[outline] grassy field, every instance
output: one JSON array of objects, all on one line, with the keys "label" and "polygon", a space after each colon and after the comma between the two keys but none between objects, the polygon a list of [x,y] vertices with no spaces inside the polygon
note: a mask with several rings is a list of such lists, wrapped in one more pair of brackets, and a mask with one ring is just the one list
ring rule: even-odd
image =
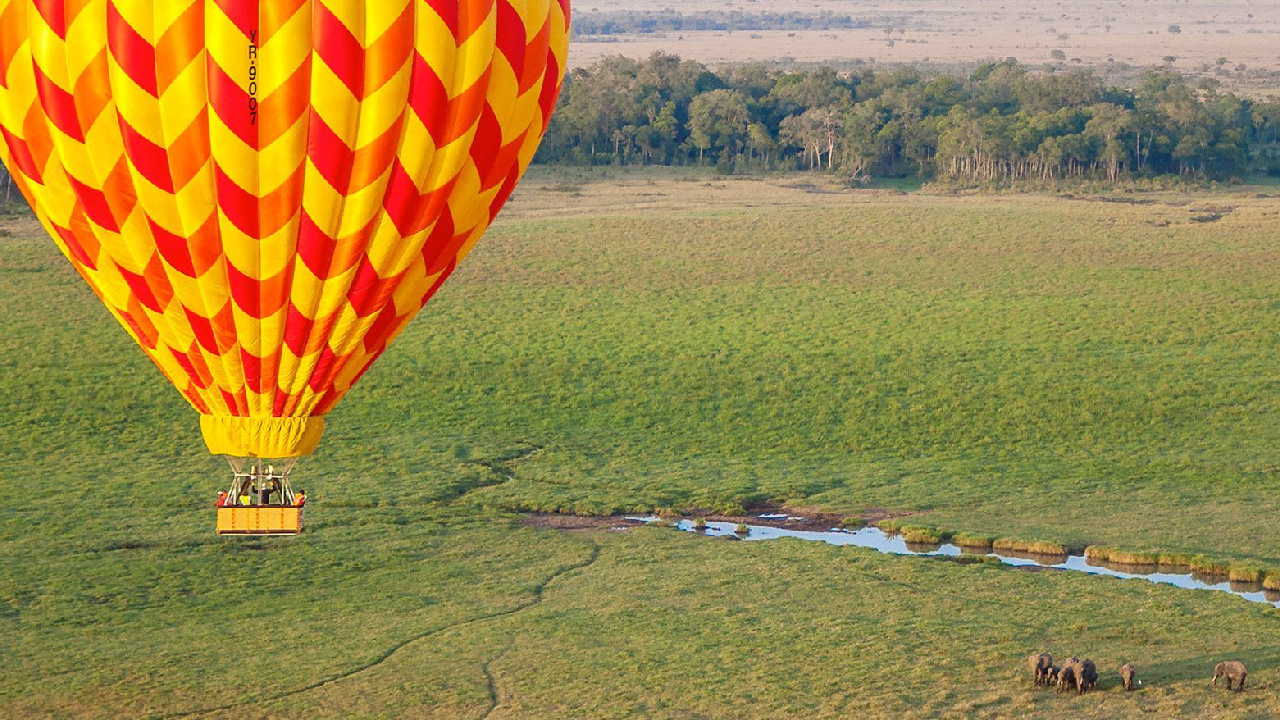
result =
[{"label": "grassy field", "polygon": [[[530,179],[480,248],[332,418],[325,445],[297,471],[310,497],[307,534],[294,539],[222,540],[212,536],[211,500],[226,471],[201,448],[194,415],[146,362],[30,220],[7,219],[0,253],[0,477],[8,496],[0,519],[0,715],[161,716],[223,707],[223,716],[722,717],[941,715],[1264,717],[1279,713],[1280,612],[1228,596],[1048,572],[1028,573],[787,542],[730,544],[657,529],[568,533],[516,527],[511,513],[536,509],[600,514],[661,508],[733,510],[769,500],[851,514],[885,507],[949,529],[1280,562],[1277,427],[1280,200],[1257,190],[1119,198],[958,197],[843,190],[804,177],[725,179],[688,172],[539,172]],[[1023,658],[1037,649],[1093,656],[1103,671],[1102,693],[1075,699],[1028,687]],[[1207,687],[1213,663],[1230,656],[1249,662],[1254,690],[1234,697]],[[1114,667],[1137,662],[1148,685],[1138,693],[1119,693]]]},{"label": "grassy field", "polygon": [[[1246,193],[1213,197],[1159,196],[1135,204],[1035,197],[962,198],[853,192],[761,180],[662,181],[639,177],[612,183],[555,182],[531,189],[434,309],[456,332],[430,334],[429,352],[397,355],[369,384],[385,388],[423,371],[456,394],[422,408],[405,399],[429,426],[545,447],[519,464],[515,480],[472,492],[467,499],[502,509],[611,513],[660,507],[726,509],[768,500],[848,512],[881,506],[930,511],[922,520],[960,529],[1045,536],[1068,543],[1149,544],[1278,560],[1280,528],[1264,520],[1280,509],[1276,493],[1280,360],[1276,357],[1280,251],[1273,243],[1280,202]],[[353,399],[347,411],[373,421],[375,389]],[[433,352],[464,362],[438,363]]]}]

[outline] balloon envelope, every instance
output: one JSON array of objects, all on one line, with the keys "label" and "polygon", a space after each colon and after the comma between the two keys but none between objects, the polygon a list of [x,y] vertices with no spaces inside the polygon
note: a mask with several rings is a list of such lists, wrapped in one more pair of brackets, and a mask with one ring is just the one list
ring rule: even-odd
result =
[{"label": "balloon envelope", "polygon": [[327,413],[436,291],[489,225],[513,189],[540,141],[559,91],[568,43],[569,0],[0,0],[0,156],[59,247],[114,315],[198,412],[210,451],[240,456],[294,457],[314,450]]}]

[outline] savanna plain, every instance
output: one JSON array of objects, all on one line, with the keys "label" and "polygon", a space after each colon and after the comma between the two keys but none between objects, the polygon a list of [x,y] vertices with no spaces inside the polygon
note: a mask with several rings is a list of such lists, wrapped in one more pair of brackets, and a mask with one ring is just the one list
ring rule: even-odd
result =
[{"label": "savanna plain", "polygon": [[[310,498],[303,536],[246,540],[214,537],[212,500],[228,471],[200,445],[194,414],[140,354],[29,216],[0,222],[0,563],[0,716],[805,718],[809,717],[1272,717],[1280,712],[1280,610],[1225,594],[1052,571],[1031,572],[794,541],[733,542],[610,520],[574,530],[532,526],[528,513],[605,516],[629,513],[738,514],[763,506],[902,520],[980,534],[1180,553],[1280,568],[1280,355],[1280,190],[1260,186],[1099,196],[957,195],[847,188],[814,175],[718,176],[695,170],[536,170],[462,268],[332,416],[325,444],[295,472]],[[1094,658],[1102,676],[1098,691],[1077,697],[1031,686],[1025,657],[1035,651]],[[1246,661],[1250,685],[1242,694],[1209,687],[1214,662]],[[1114,670],[1127,661],[1139,666],[1143,688],[1124,693]]]},{"label": "savanna plain", "polygon": [[570,63],[583,68],[616,53],[640,60],[655,52],[668,52],[713,65],[749,62],[780,64],[897,65],[952,67],[1016,58],[1026,66],[1090,67],[1104,74],[1128,66],[1164,65],[1185,73],[1213,77],[1246,94],[1272,95],[1279,66],[1280,5],[1266,0],[1030,0],[972,0],[962,3],[930,0],[587,0],[575,5],[575,44]]}]

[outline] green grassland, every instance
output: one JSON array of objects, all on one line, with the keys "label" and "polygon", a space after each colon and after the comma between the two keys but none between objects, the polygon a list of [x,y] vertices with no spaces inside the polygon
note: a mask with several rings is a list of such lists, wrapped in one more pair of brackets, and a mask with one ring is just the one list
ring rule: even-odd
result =
[{"label": "green grassland", "polygon": [[[723,179],[682,171],[607,173],[535,173],[467,263],[332,417],[326,443],[297,472],[310,497],[307,534],[294,539],[224,540],[212,536],[211,496],[225,481],[224,466],[201,449],[194,414],[160,378],[30,220],[7,219],[0,251],[0,555],[0,715],[162,716],[222,707],[214,716],[701,717],[1010,715],[1263,717],[1280,713],[1280,612],[1236,598],[1106,579],[905,558],[793,542],[731,543],[654,529],[568,533],[516,527],[512,513],[534,510],[603,514],[661,508],[728,510],[770,501],[853,514],[875,507],[915,513],[910,522],[988,534],[1194,553],[1280,564],[1277,321],[1280,317],[1280,200],[1247,191],[1120,198],[955,197],[845,190],[806,178]],[[1103,672],[1102,692],[1078,699],[1028,687],[1023,658],[1036,649],[1094,656]],[[1207,687],[1213,663],[1230,656],[1248,661],[1256,690],[1232,697]],[[1121,694],[1113,668],[1128,660],[1143,668],[1144,690]]]},{"label": "green grassland", "polygon": [[[590,190],[577,217],[534,217],[501,224],[423,325],[426,351],[397,355],[346,410],[362,427],[383,410],[380,389],[407,386],[427,372],[438,392],[424,408],[416,394],[405,394],[402,409],[434,427],[514,445],[525,440],[546,448],[520,465],[516,480],[473,492],[468,499],[503,509],[608,513],[668,506],[725,509],[770,500],[850,512],[871,506],[930,511],[922,520],[964,530],[1043,536],[1070,543],[1148,544],[1274,560],[1280,552],[1280,526],[1263,521],[1280,509],[1277,481],[1280,396],[1279,202],[1271,198],[1167,196],[1151,206],[1041,198],[951,198],[809,191],[792,203],[749,208],[750,201],[787,191],[759,181],[725,181],[723,205],[665,211],[659,201],[685,193],[680,183],[634,187],[632,194],[657,204],[634,211],[593,212]],[[453,331],[430,332],[437,317]]]}]

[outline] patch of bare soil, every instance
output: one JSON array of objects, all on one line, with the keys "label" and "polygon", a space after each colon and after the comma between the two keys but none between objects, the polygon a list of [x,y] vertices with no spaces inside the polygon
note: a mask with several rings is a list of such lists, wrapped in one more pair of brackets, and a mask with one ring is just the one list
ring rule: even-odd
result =
[{"label": "patch of bare soil", "polygon": [[755,515],[734,516],[714,515],[704,516],[709,521],[735,523],[743,523],[751,525],[777,527],[791,530],[826,531],[834,527],[838,527],[847,515],[828,513],[816,513],[804,514],[792,509],[780,509],[775,512],[779,514],[787,513],[787,518],[762,518]]},{"label": "patch of bare soil", "polygon": [[567,531],[576,531],[627,526],[627,521],[620,517],[582,516],[537,513],[523,516],[520,521],[522,526],[549,528]]},{"label": "patch of bare soil", "polygon": [[[750,509],[746,515],[725,515],[707,514],[691,511],[679,519],[704,518],[709,521],[776,527],[792,530],[823,531],[840,526],[848,517],[860,517],[864,524],[871,525],[890,518],[911,515],[917,511],[882,508],[868,508],[859,514],[846,514],[826,512],[806,507],[791,507],[761,506]],[[589,530],[602,528],[625,529],[630,522],[619,516],[583,516],[535,513],[523,516],[520,521],[523,526],[549,528],[567,531]],[[785,517],[761,517],[761,515],[779,515]]]},{"label": "patch of bare soil", "polygon": [[891,509],[889,508],[865,508],[861,514],[862,519],[869,525],[874,525],[885,520],[898,517],[903,517],[917,514],[921,511]]}]

